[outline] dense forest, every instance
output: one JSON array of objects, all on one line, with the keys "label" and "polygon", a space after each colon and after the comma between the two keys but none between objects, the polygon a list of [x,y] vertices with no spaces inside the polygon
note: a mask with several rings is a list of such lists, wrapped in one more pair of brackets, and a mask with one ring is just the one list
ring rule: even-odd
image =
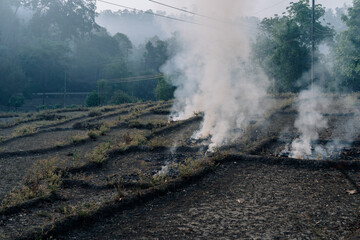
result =
[{"label": "dense forest", "polygon": [[[163,34],[160,25],[156,23],[156,16],[149,12],[130,11],[126,10],[115,12],[108,11],[96,14],[96,0],[53,1],[49,0],[0,0],[0,106],[20,107],[26,99],[31,99],[36,94],[71,92],[90,92],[86,102],[88,106],[152,100],[166,100],[172,98],[174,88],[169,84],[170,80],[161,74],[161,66],[176,52],[177,46],[176,31],[170,35]],[[253,32],[251,58],[254,64],[262,68],[266,74],[273,82],[270,92],[276,93],[289,92],[298,92],[308,84],[311,65],[311,21],[312,11],[308,0],[302,0],[291,3],[283,14],[263,19],[251,19],[251,24],[258,23],[258,28]],[[332,10],[328,10],[317,4],[315,17],[316,61],[316,80],[330,91],[360,91],[360,0],[354,0],[353,7]],[[120,27],[110,23],[110,20],[123,22]]]}]

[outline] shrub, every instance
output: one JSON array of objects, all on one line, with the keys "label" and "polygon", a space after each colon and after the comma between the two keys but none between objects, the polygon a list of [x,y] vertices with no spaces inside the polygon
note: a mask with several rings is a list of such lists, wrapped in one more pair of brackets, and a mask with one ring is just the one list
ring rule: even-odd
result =
[{"label": "shrub", "polygon": [[95,110],[91,110],[88,114],[89,117],[93,117],[100,116],[102,115],[101,111],[97,109],[93,109]]},{"label": "shrub", "polygon": [[85,142],[88,138],[90,136],[84,136],[76,135],[74,136],[71,132],[68,138],[70,143],[77,144]]},{"label": "shrub", "polygon": [[95,107],[100,105],[100,99],[98,93],[95,91],[91,92],[86,98],[85,103],[86,107]]},{"label": "shrub", "polygon": [[121,90],[119,90],[115,92],[111,98],[110,103],[112,104],[119,105],[125,103],[133,103],[138,102],[138,99],[129,95],[125,92]]},{"label": "shrub", "polygon": [[100,134],[101,133],[97,130],[92,130],[88,132],[88,136],[90,139],[95,141]]},{"label": "shrub", "polygon": [[108,152],[111,148],[111,147],[110,143],[103,143],[95,148],[93,152],[89,155],[87,155],[88,158],[90,162],[95,162],[93,163],[101,164],[106,160],[108,156]]},{"label": "shrub", "polygon": [[178,171],[180,176],[184,178],[188,178],[192,176],[195,172],[199,170],[203,164],[203,161],[195,159],[189,158],[182,163],[179,163],[177,166]]},{"label": "shrub", "polygon": [[160,78],[158,81],[157,87],[155,88],[154,93],[157,101],[162,100],[166,101],[171,99],[175,96],[174,95],[175,88],[170,85],[166,82],[164,78]]},{"label": "shrub", "polygon": [[14,107],[16,110],[19,106],[20,107],[24,104],[25,100],[24,96],[20,95],[12,95],[9,100],[9,102],[8,100],[9,106]]},{"label": "shrub", "polygon": [[30,125],[26,125],[19,127],[15,129],[12,135],[13,135],[13,137],[21,136],[34,133],[36,132],[36,128],[34,126]]},{"label": "shrub", "polygon": [[61,186],[62,182],[62,172],[57,170],[62,163],[58,158],[53,158],[48,160],[42,160],[34,163],[33,167],[28,170],[24,181],[25,185],[12,189],[12,191],[4,197],[1,203],[1,209],[3,209],[20,204],[28,200],[33,199],[38,197],[42,197],[55,191]]}]

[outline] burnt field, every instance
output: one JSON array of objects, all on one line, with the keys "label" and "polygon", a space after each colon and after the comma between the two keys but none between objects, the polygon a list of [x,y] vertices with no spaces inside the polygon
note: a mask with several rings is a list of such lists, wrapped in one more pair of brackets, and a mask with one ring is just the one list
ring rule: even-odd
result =
[{"label": "burnt field", "polygon": [[[192,239],[196,238],[259,239],[356,239],[359,226],[360,138],[354,135],[350,140],[346,131],[337,131],[335,126],[343,125],[351,119],[359,120],[360,116],[354,109],[360,109],[360,101],[356,100],[350,109],[334,106],[322,114],[328,121],[328,126],[320,131],[317,139],[312,140],[313,153],[305,158],[290,158],[288,147],[300,135],[294,125],[298,115],[294,97],[265,99],[275,102],[264,116],[253,116],[251,123],[246,129],[242,129],[238,139],[217,149],[213,153],[208,152],[208,139],[196,140],[190,139],[200,126],[203,118],[200,114],[184,121],[168,122],[172,102],[130,104],[90,109],[66,109],[27,114],[0,114],[0,239],[142,239]],[[359,132],[352,128],[347,131]]]}]

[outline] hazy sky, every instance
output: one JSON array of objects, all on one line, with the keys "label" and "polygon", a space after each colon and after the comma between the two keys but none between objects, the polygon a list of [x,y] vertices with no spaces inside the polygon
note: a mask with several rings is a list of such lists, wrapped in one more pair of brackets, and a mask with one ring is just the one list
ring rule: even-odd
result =
[{"label": "hazy sky", "polygon": [[[249,15],[254,15],[260,17],[271,16],[275,14],[279,14],[285,11],[285,9],[291,1],[297,1],[295,0],[253,0],[257,3],[253,5],[253,9],[249,9]],[[151,9],[155,11],[160,10],[164,10],[167,12],[176,13],[180,11],[170,9],[149,1],[150,0],[104,0],[106,1],[131,7],[136,8],[142,10],[146,10]],[[181,8],[186,8],[190,10],[196,9],[196,1],[205,1],[207,0],[155,0],[163,3]],[[316,0],[316,2],[321,4],[327,8],[332,8],[341,7],[345,4],[351,4],[353,0]],[[107,9],[116,10],[122,9],[122,8],[110,5],[102,2],[98,2],[97,6],[99,11]],[[198,9],[198,12],[201,13],[201,9]]]}]

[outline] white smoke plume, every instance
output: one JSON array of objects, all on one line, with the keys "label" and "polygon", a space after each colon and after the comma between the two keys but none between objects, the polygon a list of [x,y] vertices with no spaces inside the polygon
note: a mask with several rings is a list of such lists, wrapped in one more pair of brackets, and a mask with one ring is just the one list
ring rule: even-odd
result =
[{"label": "white smoke plume", "polygon": [[323,94],[320,89],[321,88],[315,86],[309,90],[304,91],[300,93],[298,101],[298,109],[299,115],[295,122],[295,128],[300,132],[300,137],[294,140],[291,145],[291,151],[290,157],[295,158],[305,158],[313,155],[312,142],[319,139],[319,131],[326,128],[328,125],[327,119],[321,114],[327,109],[330,104],[327,99],[321,97]]},{"label": "white smoke plume", "polygon": [[268,81],[264,74],[258,69],[253,69],[248,61],[249,49],[248,34],[244,25],[234,24],[244,13],[250,9],[254,1],[213,0],[197,1],[197,7],[202,15],[211,16],[211,19],[202,19],[203,26],[183,26],[180,30],[177,37],[181,45],[180,50],[163,68],[163,72],[170,75],[178,74],[172,83],[177,87],[175,94],[176,99],[173,107],[172,120],[182,120],[191,117],[196,113],[203,112],[204,120],[199,131],[194,134],[194,138],[210,138],[211,143],[210,150],[229,142],[236,138],[240,131],[247,127],[252,116],[264,112],[266,107],[260,105],[261,100],[265,97]]},{"label": "white smoke plume", "polygon": [[[358,120],[360,115],[360,111],[356,106],[356,97],[351,95],[345,96],[338,95],[328,96],[322,92],[320,87],[315,86],[309,90],[306,90],[300,93],[297,106],[299,115],[295,122],[295,127],[301,135],[291,143],[290,149],[291,147],[290,157],[295,158],[311,159],[326,158],[337,158],[345,147],[351,147],[354,140],[360,133],[360,129],[358,125]],[[328,142],[326,143],[319,143],[319,133],[325,129],[332,132],[328,137],[328,139],[322,139]],[[337,116],[339,117],[333,126],[329,129],[328,121]]]}]

